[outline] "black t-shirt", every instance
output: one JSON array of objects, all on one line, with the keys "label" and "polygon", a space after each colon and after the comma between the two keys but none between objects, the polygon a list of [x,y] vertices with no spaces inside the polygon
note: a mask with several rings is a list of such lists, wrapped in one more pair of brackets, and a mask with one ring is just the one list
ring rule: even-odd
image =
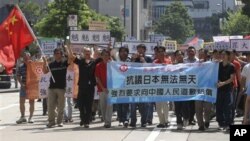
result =
[{"label": "black t-shirt", "polygon": [[[235,69],[233,64],[229,63],[225,66],[223,66],[223,62],[220,62],[219,65],[219,69],[218,80],[221,82],[225,81],[231,78],[230,77],[230,76],[235,73]],[[231,90],[233,87],[233,82],[230,83],[219,88],[218,90]]]},{"label": "black t-shirt", "polygon": [[67,61],[61,62],[57,62],[55,61],[51,63],[50,62],[49,66],[55,81],[55,84],[53,81],[51,76],[50,83],[50,84],[49,88],[54,89],[65,89],[66,85],[66,75],[67,71],[68,63]]},{"label": "black t-shirt", "polygon": [[[144,56],[145,61],[148,63],[152,63],[153,61],[150,57],[146,56]],[[141,63],[140,58],[136,58],[135,62],[136,62],[140,63],[140,61]]]},{"label": "black t-shirt", "polygon": [[81,88],[85,87],[89,85],[94,86],[96,85],[95,73],[95,69],[96,65],[97,64],[103,60],[101,58],[95,59],[97,60],[91,59],[89,63],[86,63],[85,59],[80,59],[76,58],[74,62],[75,63],[79,66],[79,79],[78,84],[80,89]]}]

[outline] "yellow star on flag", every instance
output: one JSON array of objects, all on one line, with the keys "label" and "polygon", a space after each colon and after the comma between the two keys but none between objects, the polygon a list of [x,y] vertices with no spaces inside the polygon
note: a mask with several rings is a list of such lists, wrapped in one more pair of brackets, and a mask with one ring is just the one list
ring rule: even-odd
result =
[{"label": "yellow star on flag", "polygon": [[10,23],[11,21],[12,25],[14,25],[16,21],[17,23],[18,19],[17,21],[16,16],[14,16],[12,17]]}]

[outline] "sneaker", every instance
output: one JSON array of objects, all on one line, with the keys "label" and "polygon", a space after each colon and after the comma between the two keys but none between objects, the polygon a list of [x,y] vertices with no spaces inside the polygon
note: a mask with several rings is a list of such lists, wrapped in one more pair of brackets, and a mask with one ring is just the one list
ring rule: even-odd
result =
[{"label": "sneaker", "polygon": [[51,128],[55,126],[55,123],[49,123],[45,126],[47,126],[47,128]]},{"label": "sneaker", "polygon": [[59,123],[61,124],[58,124],[58,127],[63,127],[63,123]]},{"label": "sneaker", "polygon": [[130,127],[135,128],[136,128],[136,124],[129,124]]},{"label": "sneaker", "polygon": [[84,127],[85,128],[89,128],[89,124],[85,124]]},{"label": "sneaker", "polygon": [[68,122],[72,123],[73,121],[73,119],[69,119]]},{"label": "sneaker", "polygon": [[30,119],[29,117],[28,122],[29,123],[34,123],[34,122],[31,117]]},{"label": "sneaker", "polygon": [[141,124],[141,128],[142,127],[144,128],[148,126],[145,124]]},{"label": "sneaker", "polygon": [[84,124],[84,122],[82,121],[80,121],[80,126],[83,126]]},{"label": "sneaker", "polygon": [[224,127],[223,126],[219,126],[218,129],[219,131],[223,131]]},{"label": "sneaker", "polygon": [[205,122],[205,128],[207,128],[208,129],[210,125],[210,123],[209,122]]},{"label": "sneaker", "polygon": [[123,125],[122,122],[119,122],[118,126],[122,126]]},{"label": "sneaker", "polygon": [[195,125],[195,122],[194,121],[190,121],[189,124],[190,125]]},{"label": "sneaker", "polygon": [[111,128],[111,125],[107,124],[103,126],[106,128]]},{"label": "sneaker", "polygon": [[157,128],[165,128],[165,125],[163,124],[159,124],[158,123]]},{"label": "sneaker", "polygon": [[15,122],[18,124],[20,124],[24,122],[28,122],[27,121],[25,117],[21,117],[20,119]]},{"label": "sneaker", "polygon": [[124,123],[124,127],[127,128],[128,126],[128,121],[125,121]]},{"label": "sneaker", "polygon": [[181,124],[177,124],[177,130],[182,130],[183,129],[183,125]]},{"label": "sneaker", "polygon": [[170,126],[170,123],[168,122],[166,122],[165,125],[166,128]]},{"label": "sneaker", "polygon": [[152,125],[153,124],[152,121],[147,121],[148,125]]}]

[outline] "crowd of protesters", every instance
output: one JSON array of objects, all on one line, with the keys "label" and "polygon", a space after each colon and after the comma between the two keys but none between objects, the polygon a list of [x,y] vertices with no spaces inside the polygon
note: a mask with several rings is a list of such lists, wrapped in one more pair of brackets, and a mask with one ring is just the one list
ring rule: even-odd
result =
[{"label": "crowd of protesters", "polygon": [[[220,51],[214,50],[210,52],[204,49],[197,50],[193,47],[189,47],[185,52],[178,50],[171,54],[167,53],[164,46],[155,46],[153,56],[146,56],[146,47],[143,43],[137,46],[137,53],[130,55],[128,47],[119,47],[117,54],[111,54],[112,52],[109,48],[100,50],[97,49],[93,50],[85,46],[82,57],[72,52],[70,48],[65,47],[66,55],[62,49],[58,48],[54,50],[54,60],[49,63],[44,58],[44,73],[51,71],[53,77],[50,81],[49,92],[47,100],[43,106],[44,108],[43,115],[46,115],[46,107],[48,107],[48,122],[47,127],[50,128],[55,126],[62,127],[64,122],[73,122],[72,115],[72,99],[65,100],[66,74],[68,66],[74,62],[79,70],[78,92],[78,96],[75,102],[80,114],[80,121],[79,125],[88,128],[95,118],[97,111],[106,128],[111,128],[113,110],[117,111],[117,118],[119,122],[119,126],[130,127],[136,128],[137,124],[137,111],[138,109],[141,117],[140,125],[143,129],[148,125],[152,125],[154,108],[156,110],[159,120],[158,128],[166,128],[170,126],[169,115],[169,109],[170,105],[174,105],[174,110],[177,120],[177,130],[183,130],[186,126],[198,124],[198,130],[203,131],[209,128],[211,119],[215,117],[218,124],[219,130],[229,131],[231,125],[235,123],[233,118],[243,116],[243,124],[250,124],[250,53],[239,53],[235,51],[228,51],[224,50]],[[219,64],[218,74],[217,93],[217,98],[216,103],[211,103],[203,101],[190,101],[143,103],[125,103],[112,105],[107,102],[108,97],[107,78],[107,63],[110,61],[146,63],[153,63],[166,65],[184,63],[200,63],[208,61],[213,61]],[[24,104],[25,100],[25,91],[26,63],[30,57],[30,53],[24,53],[24,63],[18,70],[18,80],[21,85],[20,96],[20,106],[21,118],[15,122],[19,124],[27,121],[24,114],[25,110]],[[34,110],[34,101],[30,100],[30,114],[28,122],[33,123],[32,117]],[[68,108],[65,108],[65,103],[68,103]]]}]

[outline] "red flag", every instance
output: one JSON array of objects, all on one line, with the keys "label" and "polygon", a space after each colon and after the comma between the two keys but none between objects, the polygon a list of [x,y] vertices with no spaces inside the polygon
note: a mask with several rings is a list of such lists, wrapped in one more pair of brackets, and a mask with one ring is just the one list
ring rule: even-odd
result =
[{"label": "red flag", "polygon": [[[0,21],[0,63],[4,65],[7,73],[9,74],[12,73],[12,69],[14,66],[16,61],[20,56],[21,51],[35,40],[35,37],[33,33],[30,29],[29,25],[28,25],[26,20],[19,8],[13,5],[12,9],[7,12],[6,18],[1,22],[1,18]],[[4,14],[6,14],[6,13],[3,13],[2,17],[4,17]]]}]

